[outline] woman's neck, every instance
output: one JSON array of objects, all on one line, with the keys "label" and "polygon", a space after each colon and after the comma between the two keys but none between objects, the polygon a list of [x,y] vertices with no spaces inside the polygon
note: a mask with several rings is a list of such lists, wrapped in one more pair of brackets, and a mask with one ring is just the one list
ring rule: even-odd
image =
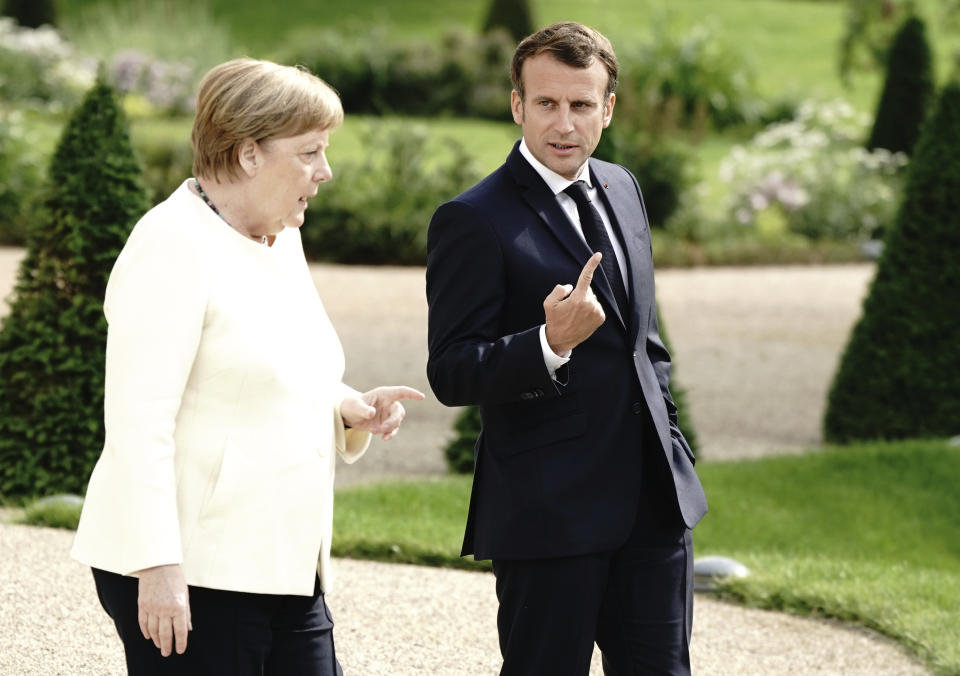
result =
[{"label": "woman's neck", "polygon": [[195,181],[194,189],[204,200],[224,221],[244,236],[258,242],[267,243],[264,238],[268,239],[271,244],[274,236],[268,234],[265,228],[257,226],[251,223],[248,217],[250,210],[246,204],[246,191],[243,186],[236,182],[221,182],[209,177],[197,177]]}]

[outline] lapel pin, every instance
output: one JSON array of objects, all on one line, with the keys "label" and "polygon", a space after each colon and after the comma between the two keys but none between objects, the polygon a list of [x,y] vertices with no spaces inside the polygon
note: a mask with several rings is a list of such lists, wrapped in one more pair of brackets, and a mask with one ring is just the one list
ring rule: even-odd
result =
[{"label": "lapel pin", "polygon": [[605,189],[609,189],[609,184],[607,183],[605,183],[603,184]]}]

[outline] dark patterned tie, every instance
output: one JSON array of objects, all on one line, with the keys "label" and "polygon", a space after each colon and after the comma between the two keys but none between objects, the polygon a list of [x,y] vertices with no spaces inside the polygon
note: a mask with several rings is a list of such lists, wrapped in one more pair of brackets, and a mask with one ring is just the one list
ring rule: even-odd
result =
[{"label": "dark patterned tie", "polygon": [[621,316],[628,316],[627,296],[623,281],[623,277],[616,256],[600,214],[588,196],[585,182],[581,180],[573,183],[563,191],[576,202],[583,234],[591,250],[602,252],[601,266],[613,291],[616,301],[620,308]]}]

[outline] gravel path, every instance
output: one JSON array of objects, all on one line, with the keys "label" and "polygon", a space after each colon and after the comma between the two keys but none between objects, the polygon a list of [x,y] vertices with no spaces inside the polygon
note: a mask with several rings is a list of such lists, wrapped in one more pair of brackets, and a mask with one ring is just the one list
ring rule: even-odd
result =
[{"label": "gravel path", "polygon": [[[339,559],[335,562],[338,588],[328,598],[336,623],[337,652],[346,673],[357,676],[494,675],[500,667],[495,628],[496,606],[492,574]],[[66,557],[72,537],[70,532],[0,524],[0,672],[3,676],[124,674],[121,646],[110,621],[98,604],[89,570]],[[693,669],[698,676],[813,674],[856,676],[918,676],[927,673],[893,644],[870,633],[831,623],[742,608],[698,595],[695,608],[695,633],[692,645]],[[603,673],[596,653],[591,675]]]},{"label": "gravel path", "polygon": [[[658,272],[658,294],[701,445],[701,456],[708,461],[799,451],[819,442],[819,424],[829,380],[873,270],[869,265],[821,267],[670,270]],[[338,587],[329,600],[337,622],[338,653],[349,675],[495,674],[499,665],[495,626],[496,606],[492,575],[338,559]],[[99,607],[88,570],[67,558],[71,533],[0,523],[0,676],[28,674],[123,674],[122,653],[111,624]],[[823,621],[743,608],[698,595],[692,658],[695,673],[703,675],[804,674],[905,675],[928,673],[892,643],[872,633]],[[361,389],[391,381],[429,390],[424,371],[426,311],[422,269],[314,265],[313,274],[347,353],[347,381]],[[429,396],[426,402],[411,405],[403,433],[391,444],[376,443],[360,464],[338,467],[338,486],[393,477],[427,476],[445,473],[442,452],[454,414]],[[0,299],[11,290],[22,250],[0,248]],[[596,654],[591,674],[601,674]]]}]

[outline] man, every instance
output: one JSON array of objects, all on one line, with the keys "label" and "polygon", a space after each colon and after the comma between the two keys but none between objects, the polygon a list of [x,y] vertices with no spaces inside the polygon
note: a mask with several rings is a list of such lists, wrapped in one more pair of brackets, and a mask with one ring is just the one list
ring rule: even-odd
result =
[{"label": "man", "polygon": [[692,528],[706,511],[706,502],[668,389],[670,362],[657,328],[649,228],[638,183],[626,169],[590,158],[613,113],[618,66],[611,44],[599,32],[577,23],[559,23],[545,28],[519,44],[512,63],[512,112],[524,135],[498,170],[435,212],[428,233],[429,378],[437,399],[450,406],[480,404],[483,428],[477,447],[473,489],[462,554],[493,561],[499,603],[498,623],[504,675],[587,675],[594,642],[601,648],[606,674],[688,674],[692,610]]}]

